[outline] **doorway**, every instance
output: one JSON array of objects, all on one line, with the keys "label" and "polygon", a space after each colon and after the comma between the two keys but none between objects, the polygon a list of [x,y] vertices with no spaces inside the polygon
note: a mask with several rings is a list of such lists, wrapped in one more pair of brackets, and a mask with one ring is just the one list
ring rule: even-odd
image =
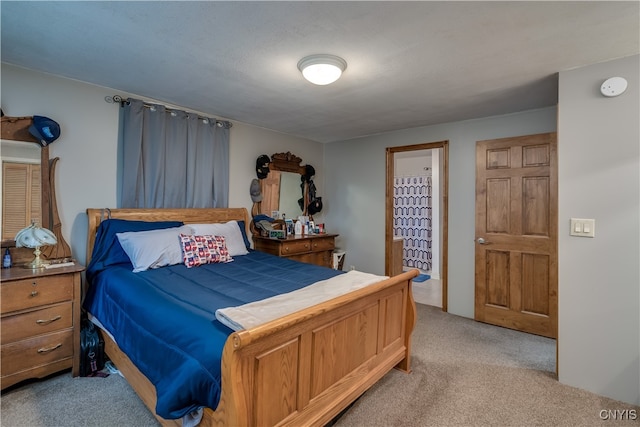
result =
[{"label": "doorway", "polygon": [[[443,311],[447,311],[447,236],[448,148],[448,141],[436,142],[397,147],[389,147],[386,151],[386,224],[385,231],[386,253],[392,253],[394,240],[402,239],[404,250],[403,263],[405,269],[418,268],[421,273],[418,279],[424,279],[420,282],[414,281],[414,296],[418,302],[441,307]],[[390,257],[386,257],[385,264],[386,275],[391,271]],[[405,203],[401,207],[397,203]]]}]

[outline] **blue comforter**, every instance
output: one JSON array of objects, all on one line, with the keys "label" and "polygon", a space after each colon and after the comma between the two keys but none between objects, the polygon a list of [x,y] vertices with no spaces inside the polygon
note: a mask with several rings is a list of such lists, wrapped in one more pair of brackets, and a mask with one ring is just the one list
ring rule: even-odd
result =
[{"label": "blue comforter", "polygon": [[188,269],[182,264],[136,273],[132,273],[132,264],[121,257],[119,244],[110,237],[98,236],[92,261],[87,270],[87,277],[91,284],[84,302],[85,309],[94,316],[115,339],[120,348],[155,386],[157,394],[156,413],[166,419],[179,418],[202,406],[216,408],[220,400],[222,350],[228,337],[232,331],[215,319],[215,311],[220,308],[240,305],[294,290],[341,273],[332,269],[301,263],[255,251],[243,256],[235,256],[233,262],[222,264],[211,264]]}]

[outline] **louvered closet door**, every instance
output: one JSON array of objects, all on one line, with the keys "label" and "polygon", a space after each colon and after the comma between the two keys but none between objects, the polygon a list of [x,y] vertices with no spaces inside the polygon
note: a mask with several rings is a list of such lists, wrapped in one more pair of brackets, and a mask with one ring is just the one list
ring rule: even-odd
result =
[{"label": "louvered closet door", "polygon": [[261,209],[262,213],[271,216],[273,210],[279,210],[280,187],[281,177],[281,172],[279,171],[272,170],[268,173],[267,177],[261,180],[261,188],[263,199],[262,198]]},{"label": "louvered closet door", "polygon": [[542,134],[477,142],[476,158],[475,320],[554,338],[557,337],[557,187],[556,133]]},{"label": "louvered closet door", "polygon": [[32,218],[39,222],[41,217],[41,208],[40,165],[23,163],[3,162],[2,217],[2,239],[13,239],[18,231],[27,226],[31,223]]}]

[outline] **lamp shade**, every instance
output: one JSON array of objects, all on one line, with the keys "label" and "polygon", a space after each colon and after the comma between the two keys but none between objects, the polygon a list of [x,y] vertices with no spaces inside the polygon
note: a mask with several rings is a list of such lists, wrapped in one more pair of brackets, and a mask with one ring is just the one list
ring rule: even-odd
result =
[{"label": "lamp shade", "polygon": [[16,247],[20,247],[35,248],[34,253],[35,257],[33,261],[25,266],[32,269],[44,268],[45,264],[40,257],[41,252],[39,247],[49,245],[54,245],[58,242],[55,236],[49,229],[39,227],[36,223],[32,223],[31,225],[19,231],[15,237]]},{"label": "lamp shade", "polygon": [[19,247],[35,248],[47,245],[53,245],[57,243],[57,240],[55,236],[50,230],[39,227],[37,224],[33,223],[31,225],[19,231],[15,236],[16,246]]},{"label": "lamp shade", "polygon": [[326,85],[334,82],[339,79],[343,71],[346,69],[347,65],[346,61],[339,57],[334,55],[322,54],[306,56],[298,62],[298,68],[306,79],[312,83],[318,85]]}]

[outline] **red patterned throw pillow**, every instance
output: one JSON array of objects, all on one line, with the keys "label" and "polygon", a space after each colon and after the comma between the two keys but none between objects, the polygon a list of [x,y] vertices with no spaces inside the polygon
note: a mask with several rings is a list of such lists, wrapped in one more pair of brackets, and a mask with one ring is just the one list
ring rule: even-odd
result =
[{"label": "red patterned throw pillow", "polygon": [[189,235],[181,234],[180,236],[183,252],[183,258],[185,266],[188,268],[210,263],[225,263],[234,260],[229,254],[224,237],[220,236],[206,235]]}]

